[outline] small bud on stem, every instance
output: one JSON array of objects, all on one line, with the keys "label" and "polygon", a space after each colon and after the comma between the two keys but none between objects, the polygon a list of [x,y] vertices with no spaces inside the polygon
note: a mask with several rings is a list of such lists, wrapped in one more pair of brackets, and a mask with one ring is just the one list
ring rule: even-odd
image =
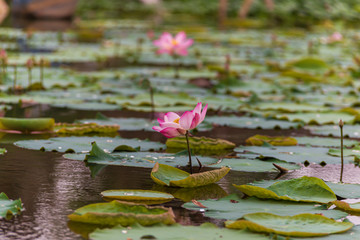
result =
[{"label": "small bud on stem", "polygon": [[339,124],[341,136],[341,166],[340,179],[340,183],[342,183],[344,165],[343,152],[343,128],[344,124],[342,120],[340,118]]}]

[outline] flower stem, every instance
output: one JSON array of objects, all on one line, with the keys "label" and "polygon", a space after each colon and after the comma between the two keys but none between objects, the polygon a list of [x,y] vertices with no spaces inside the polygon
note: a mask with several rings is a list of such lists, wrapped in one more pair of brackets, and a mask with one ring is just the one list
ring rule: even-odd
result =
[{"label": "flower stem", "polygon": [[343,175],[344,166],[343,151],[343,128],[344,124],[342,120],[340,120],[339,123],[340,130],[341,136],[341,166],[340,179],[340,183],[344,182],[342,181]]},{"label": "flower stem", "polygon": [[178,61],[178,57],[176,56],[172,57],[174,58],[174,78],[178,78],[180,77],[179,72],[179,66],[180,62]]},{"label": "flower stem", "polygon": [[189,158],[190,173],[192,174],[193,172],[192,168],[192,164],[191,153],[190,148],[188,134],[189,136],[189,131],[186,131],[186,135],[185,133],[187,143],[187,147]]},{"label": "flower stem", "polygon": [[151,120],[154,120],[155,118],[155,108],[154,104],[153,89],[151,83],[149,85],[150,96],[151,104]]}]

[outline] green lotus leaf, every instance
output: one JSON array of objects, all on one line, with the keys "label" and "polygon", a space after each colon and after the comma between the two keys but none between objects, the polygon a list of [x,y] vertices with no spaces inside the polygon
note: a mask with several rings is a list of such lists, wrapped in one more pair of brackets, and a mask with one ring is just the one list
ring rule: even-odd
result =
[{"label": "green lotus leaf", "polygon": [[77,209],[71,214],[67,217],[72,221],[94,224],[105,225],[110,225],[114,226],[119,224],[123,226],[129,226],[138,223],[145,226],[148,225],[152,225],[158,223],[171,224],[175,224],[174,214],[171,208],[157,207],[149,207],[145,205],[126,202],[114,200],[114,201],[107,203],[100,203],[90,204]]},{"label": "green lotus leaf", "polygon": [[304,202],[310,202],[327,203],[336,200],[336,196],[334,192],[326,185],[324,181],[320,179],[315,177],[311,177],[303,176],[303,177],[294,179],[277,182],[266,188],[264,188],[252,185],[233,185],[238,189],[248,196],[254,196],[260,198],[269,198],[277,200],[299,201]]},{"label": "green lotus leaf", "polygon": [[[309,130],[313,134],[319,135],[328,136],[340,137],[340,129],[338,123],[335,123],[335,125],[313,126],[306,126],[305,128]],[[360,138],[360,125],[358,124],[356,125],[346,125],[345,124],[343,133],[344,137],[356,138]]]},{"label": "green lotus leaf", "polygon": [[[236,148],[235,147],[235,151],[241,151],[242,153],[246,153],[246,157],[250,153],[254,154],[255,157],[257,154],[260,159],[269,157],[274,158],[285,161],[295,163],[302,163],[306,162],[319,164],[323,162],[327,164],[336,164],[340,163],[340,159],[337,157],[328,155],[329,148],[318,147],[314,148],[315,147],[301,146],[283,146],[269,147],[247,146],[245,147],[241,146]],[[353,157],[345,157],[344,160],[347,163],[353,163]],[[240,158],[243,154],[239,154]]]},{"label": "green lotus leaf", "polygon": [[10,219],[12,216],[20,214],[23,209],[23,205],[22,204],[21,199],[14,200],[10,200],[4,192],[0,193],[0,219],[3,218]]},{"label": "green lotus leaf", "polygon": [[296,139],[292,137],[278,136],[269,136],[261,135],[257,134],[257,135],[250,137],[249,138],[245,140],[247,146],[261,146],[265,143],[268,143],[274,146],[293,146],[297,145],[297,141]]},{"label": "green lotus leaf", "polygon": [[175,197],[185,202],[188,202],[195,199],[196,200],[215,199],[224,197],[228,195],[226,191],[217,184],[213,183],[214,184],[210,184],[203,186],[191,188],[185,188],[169,187],[156,184],[154,185],[152,189],[157,191],[166,192],[173,195]]},{"label": "green lotus leaf", "polygon": [[121,109],[118,105],[105,103],[97,102],[91,102],[79,101],[75,103],[60,103],[52,104],[53,107],[60,108],[64,108],[78,110],[84,110],[84,111],[88,110],[95,111],[95,110],[102,111],[106,111],[121,110]]},{"label": "green lotus leaf", "polygon": [[293,61],[286,63],[287,67],[294,67],[304,69],[314,69],[314,70],[327,68],[328,67],[326,63],[326,62],[321,59],[312,57],[307,57],[305,58],[304,58]]},{"label": "green lotus leaf", "polygon": [[302,122],[309,125],[318,125],[333,124],[337,124],[341,118],[346,124],[353,124],[354,120],[355,120],[356,116],[344,112],[338,111],[340,112],[333,111],[333,112],[311,113],[295,113],[279,114],[275,115],[275,119],[281,120],[285,120],[293,122]]},{"label": "green lotus leaf", "polygon": [[221,126],[226,126],[239,128],[260,129],[295,129],[301,127],[302,125],[301,123],[297,123],[285,121],[281,121],[272,119],[268,119],[257,117],[252,118],[248,117],[228,116],[210,116],[205,118],[204,123]]},{"label": "green lotus leaf", "polygon": [[[325,137],[314,137],[316,136],[307,137],[303,136],[305,137],[295,137],[299,145],[307,145],[325,147],[340,147],[340,139]],[[344,139],[343,142],[344,146],[348,147],[357,146],[360,144],[358,141],[354,140]]]},{"label": "green lotus leaf", "polygon": [[[222,139],[216,139],[205,137],[190,137],[189,140],[190,147],[193,151],[200,150],[210,151],[213,152],[220,151],[228,149],[232,149],[235,148],[235,144],[229,141]],[[166,144],[167,148],[178,149],[187,149],[187,144],[185,136],[181,136],[183,137],[179,137],[171,138],[167,139]]]},{"label": "green lotus leaf", "polygon": [[342,201],[337,200],[330,203],[334,204],[338,209],[340,209],[354,215],[359,215],[360,213],[360,204],[359,202],[355,203],[349,203]]},{"label": "green lotus leaf", "polygon": [[[353,156],[359,157],[360,155],[360,146],[356,146],[352,148],[345,148],[343,149],[343,153],[344,157]],[[332,156],[335,156],[340,157],[341,155],[341,149],[329,149],[328,154]]]},{"label": "green lotus leaf", "polygon": [[319,76],[306,72],[295,70],[288,70],[281,73],[281,76],[285,77],[289,77],[294,79],[295,80],[301,80],[302,82],[309,83],[319,83],[326,82],[325,79]]},{"label": "green lotus leaf", "polygon": [[[188,156],[172,154],[151,152],[130,152],[131,148],[122,146],[122,150],[126,150],[126,152],[107,153],[98,146],[96,142],[93,142],[91,151],[87,154],[65,154],[64,157],[69,159],[82,161],[86,160],[87,164],[108,165],[132,166],[136,167],[140,167],[153,168],[154,164],[157,162],[173,166],[186,166],[188,163]],[[218,161],[216,158],[206,157],[201,157],[201,162],[206,165],[212,164]],[[193,166],[198,166],[197,161]]]},{"label": "green lotus leaf", "polygon": [[53,118],[16,118],[0,117],[0,129],[5,130],[14,130],[23,132],[27,133],[35,131],[52,131],[54,127],[55,121]]},{"label": "green lotus leaf", "polygon": [[206,185],[214,183],[218,181],[224,177],[230,170],[229,168],[225,167],[218,169],[210,171],[193,174],[190,174],[186,172],[176,168],[168,165],[160,164],[157,162],[151,172],[151,177],[157,184],[162,185],[168,186],[190,188],[197,187]]},{"label": "green lotus leaf", "polygon": [[[336,195],[342,198],[360,198],[360,185],[358,184],[337,183],[331,182],[324,182]],[[267,188],[274,184],[277,182],[287,181],[285,180],[260,180],[262,181],[258,181],[251,183],[248,184],[250,185],[257,186],[263,188]]]},{"label": "green lotus leaf", "polygon": [[175,198],[170,194],[157,191],[145,190],[130,190],[122,189],[120,190],[108,190],[101,192],[102,197],[106,200],[118,200],[148,204],[158,204],[170,201]]},{"label": "green lotus leaf", "polygon": [[164,148],[165,145],[160,143],[146,140],[132,139],[126,139],[117,137],[113,138],[109,137],[77,137],[62,137],[52,138],[45,140],[30,140],[20,141],[13,143],[17,146],[29,149],[39,150],[46,151],[65,152],[72,153],[86,153],[90,151],[92,147],[91,144],[93,142],[97,142],[98,146],[108,152],[112,152],[119,146],[126,145],[135,148],[141,147],[140,148],[145,151],[152,150],[158,150]]},{"label": "green lotus leaf", "polygon": [[101,134],[106,135],[113,134],[117,135],[117,131],[119,130],[120,126],[116,125],[99,125],[95,123],[83,123],[85,124],[77,123],[73,124],[69,123],[56,123],[55,126],[55,130],[58,135],[75,135],[96,134]]},{"label": "green lotus leaf", "polygon": [[286,113],[305,112],[313,112],[328,111],[329,109],[330,108],[322,107],[317,105],[313,105],[304,103],[281,102],[262,102],[255,104],[251,105],[251,109],[259,110],[264,111],[275,111],[279,113]]},{"label": "green lotus leaf", "polygon": [[177,224],[169,226],[158,225],[150,227],[134,226],[129,229],[120,227],[116,227],[111,229],[99,229],[90,234],[90,239],[95,240],[108,240],[131,239],[151,239],[174,240],[213,239],[211,240],[234,239],[268,240],[269,237],[261,234],[257,234],[244,230],[236,230],[223,228],[219,228],[215,225],[211,223],[205,223],[200,226],[184,226]]},{"label": "green lotus leaf", "polygon": [[146,130],[150,131],[153,128],[151,127],[157,124],[155,122],[140,118],[107,118],[105,119],[85,119],[79,120],[79,122],[84,123],[95,123],[99,125],[119,125],[122,132],[123,131]]},{"label": "green lotus leaf", "polygon": [[0,148],[0,155],[2,155],[6,153],[8,151],[4,148]]},{"label": "green lotus leaf", "polygon": [[[302,168],[300,167],[302,166],[292,163],[288,163],[288,162],[272,158],[257,159],[245,158],[223,158],[215,164],[210,165],[207,167],[216,168],[223,167],[227,167],[231,168],[232,171],[255,172],[276,172],[280,171],[275,167],[274,168],[274,164],[276,164],[280,166],[289,170],[294,170]],[[245,156],[250,157],[250,154]],[[244,154],[240,156],[244,156],[246,154]]]},{"label": "green lotus leaf", "polygon": [[241,220],[224,222],[226,227],[232,229],[247,229],[254,232],[273,233],[287,236],[302,237],[308,237],[323,236],[331,234],[345,232],[352,228],[353,224],[349,222],[341,222],[319,215],[306,213],[293,216],[281,216],[269,213],[253,213],[253,214],[245,214]]},{"label": "green lotus leaf", "polygon": [[244,215],[249,213],[266,212],[283,216],[294,215],[304,213],[322,214],[327,217],[335,219],[339,219],[347,216],[347,213],[339,210],[333,210],[335,209],[328,210],[326,205],[321,205],[312,203],[277,200],[268,200],[252,197],[245,199],[241,199],[235,193],[217,200],[211,199],[198,201],[207,208],[200,207],[191,202],[183,204],[183,207],[190,210],[202,211],[206,217],[221,219],[236,220]]}]

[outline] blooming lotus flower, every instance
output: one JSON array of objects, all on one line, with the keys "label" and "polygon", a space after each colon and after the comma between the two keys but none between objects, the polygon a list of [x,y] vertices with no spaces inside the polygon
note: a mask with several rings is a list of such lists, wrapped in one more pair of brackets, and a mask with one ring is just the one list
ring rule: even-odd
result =
[{"label": "blooming lotus flower", "polygon": [[176,137],[180,135],[185,135],[188,131],[193,129],[201,123],[204,119],[208,108],[208,103],[202,110],[202,104],[200,101],[195,108],[191,111],[187,111],[183,113],[181,117],[177,114],[173,112],[169,112],[165,114],[164,119],[158,119],[159,126],[154,126],[152,129],[159,132],[165,136],[165,137],[170,138]]},{"label": "blooming lotus flower", "polygon": [[159,54],[168,54],[172,56],[186,56],[188,53],[187,48],[191,46],[193,43],[193,39],[187,39],[186,37],[186,33],[182,31],[183,32],[179,32],[174,38],[170,33],[166,32],[165,32],[161,35],[159,39],[153,41],[153,44],[159,48],[157,52]]}]

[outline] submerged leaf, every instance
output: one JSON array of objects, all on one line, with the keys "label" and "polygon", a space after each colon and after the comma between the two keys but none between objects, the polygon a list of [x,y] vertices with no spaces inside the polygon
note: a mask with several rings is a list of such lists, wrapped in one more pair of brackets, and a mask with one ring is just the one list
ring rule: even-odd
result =
[{"label": "submerged leaf", "polygon": [[331,234],[344,232],[352,228],[353,224],[349,222],[338,222],[332,219],[319,215],[306,213],[293,216],[283,216],[267,213],[244,214],[243,219],[235,221],[227,221],[225,224],[227,228],[236,229],[247,229],[256,232],[273,233],[282,235],[298,237],[308,237],[323,236]]}]

